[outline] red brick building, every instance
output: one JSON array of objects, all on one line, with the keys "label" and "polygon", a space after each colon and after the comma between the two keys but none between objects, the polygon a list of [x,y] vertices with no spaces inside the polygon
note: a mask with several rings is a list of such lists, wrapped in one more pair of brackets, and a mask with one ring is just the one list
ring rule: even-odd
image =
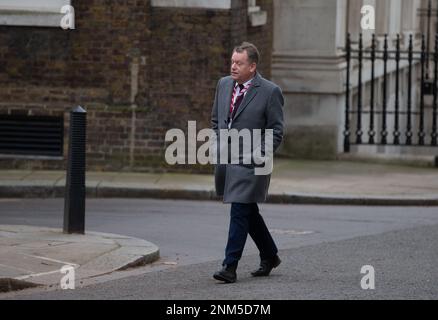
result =
[{"label": "red brick building", "polygon": [[[6,23],[0,26],[0,119],[22,114],[25,120],[33,116],[50,116],[60,118],[65,127],[61,157],[12,154],[4,146],[14,141],[4,123],[0,121],[0,164],[2,168],[65,168],[68,142],[69,111],[79,104],[87,110],[88,126],[87,163],[90,170],[139,170],[188,169],[166,167],[164,162],[165,134],[169,128],[186,128],[188,120],[197,120],[199,128],[208,126],[215,87],[218,79],[228,74],[230,54],[234,46],[245,40],[251,41],[259,47],[262,57],[260,71],[268,79],[271,74],[272,33],[272,0],[177,1],[161,0],[71,0],[75,13],[75,29],[67,30],[55,26],[15,25]],[[259,23],[250,13],[258,10],[256,17],[266,18],[266,23]],[[189,167],[190,170],[210,170],[211,168]]]}]

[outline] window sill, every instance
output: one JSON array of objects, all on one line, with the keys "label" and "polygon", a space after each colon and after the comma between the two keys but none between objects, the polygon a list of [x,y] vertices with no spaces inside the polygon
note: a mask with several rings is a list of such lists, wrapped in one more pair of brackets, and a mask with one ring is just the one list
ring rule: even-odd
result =
[{"label": "window sill", "polygon": [[15,26],[26,26],[49,27],[60,27],[60,23],[63,16],[61,13],[51,12],[38,12],[22,11],[18,11],[0,10],[0,25]]}]

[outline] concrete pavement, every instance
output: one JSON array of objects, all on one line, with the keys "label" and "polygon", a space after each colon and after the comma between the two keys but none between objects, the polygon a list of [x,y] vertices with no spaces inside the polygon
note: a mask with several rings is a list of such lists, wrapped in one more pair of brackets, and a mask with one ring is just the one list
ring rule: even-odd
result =
[{"label": "concrete pavement", "polygon": [[[373,205],[438,205],[438,168],[345,161],[304,161],[275,159],[268,202],[275,203]],[[97,172],[87,172],[86,177],[87,196],[101,198],[108,197],[131,198],[156,198],[204,200],[217,200],[214,190],[214,180],[213,175],[168,173]],[[16,170],[0,170],[0,198],[23,197],[62,197],[65,185],[65,171]]]},{"label": "concrete pavement", "polygon": [[40,285],[61,285],[61,279],[71,272],[67,270],[61,271],[63,267],[74,271],[75,282],[82,279],[89,278],[153,262],[159,258],[159,250],[157,246],[145,240],[119,235],[94,232],[87,232],[83,235],[73,234],[63,234],[61,229],[11,225],[0,225],[0,292],[23,289]]}]

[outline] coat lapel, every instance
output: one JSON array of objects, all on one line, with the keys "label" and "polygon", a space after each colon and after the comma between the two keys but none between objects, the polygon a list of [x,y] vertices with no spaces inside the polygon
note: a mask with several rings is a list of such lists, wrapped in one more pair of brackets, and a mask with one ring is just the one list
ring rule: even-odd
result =
[{"label": "coat lapel", "polygon": [[259,83],[260,77],[258,73],[256,73],[256,74],[250,88],[246,94],[241,104],[236,112],[236,114],[234,118],[234,121],[239,116],[252,100],[257,94],[257,88],[260,84]]},{"label": "coat lapel", "polygon": [[225,111],[226,119],[228,119],[230,115],[230,108],[232,96],[233,91],[235,83],[235,81],[231,81],[231,84],[227,84],[225,88],[225,98],[226,96],[225,105]]}]

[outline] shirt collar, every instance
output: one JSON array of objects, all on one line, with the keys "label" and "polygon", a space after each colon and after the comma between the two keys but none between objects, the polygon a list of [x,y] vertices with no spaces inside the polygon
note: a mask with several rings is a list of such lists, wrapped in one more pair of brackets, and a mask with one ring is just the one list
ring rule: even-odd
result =
[{"label": "shirt collar", "polygon": [[[252,78],[246,82],[244,83],[243,84],[245,88],[249,86],[254,79],[254,77]],[[238,84],[236,81],[234,87],[235,89],[238,85]]]}]

